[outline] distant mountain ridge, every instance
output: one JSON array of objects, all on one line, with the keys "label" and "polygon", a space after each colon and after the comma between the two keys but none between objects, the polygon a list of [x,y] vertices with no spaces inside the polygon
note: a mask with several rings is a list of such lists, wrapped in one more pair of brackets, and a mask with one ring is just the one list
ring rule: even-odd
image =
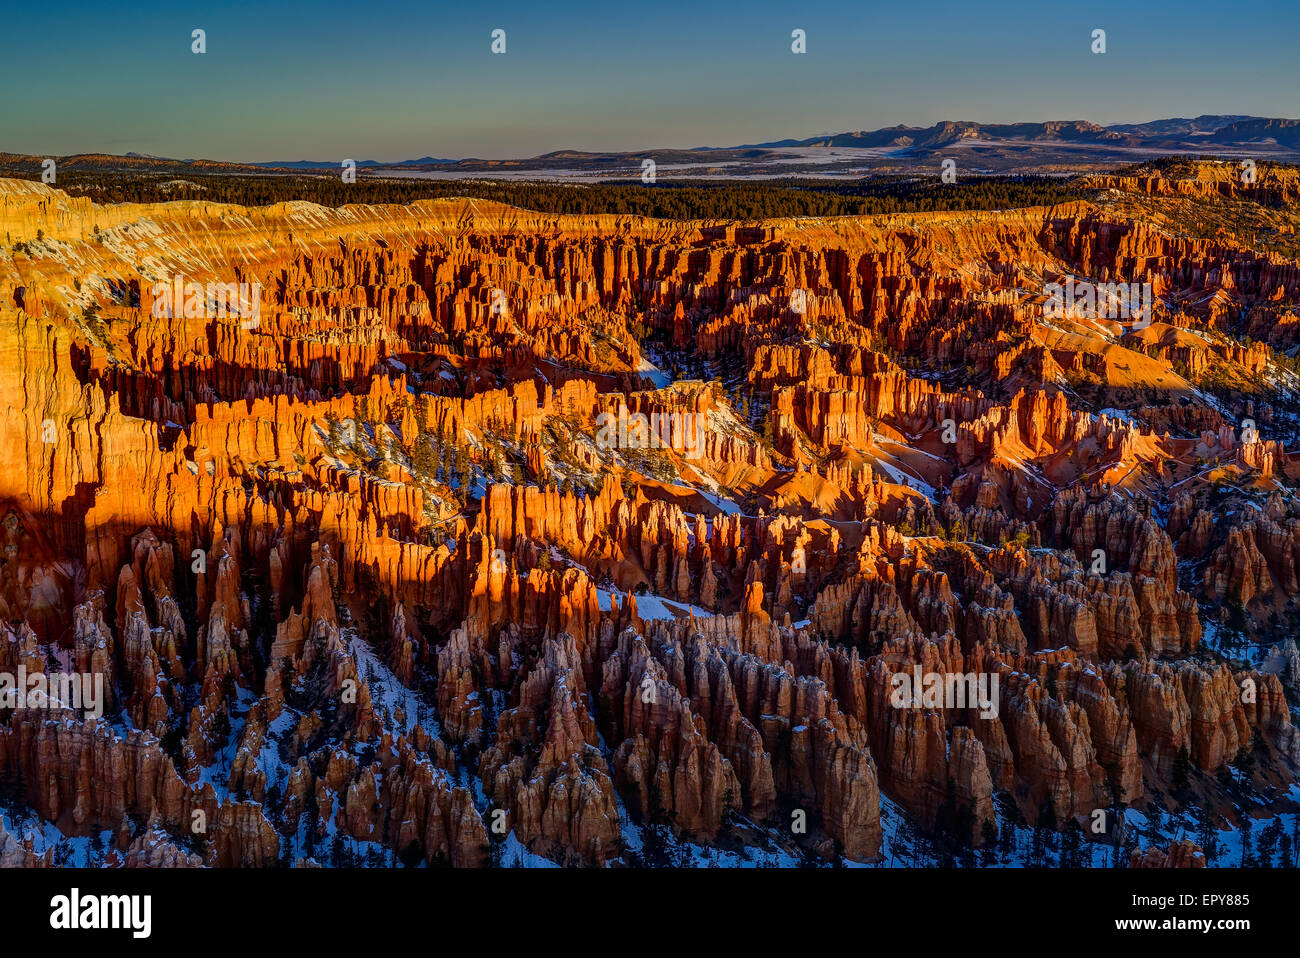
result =
[{"label": "distant mountain ridge", "polygon": [[729,150],[832,147],[889,148],[912,150],[927,150],[945,147],[965,140],[1016,141],[1039,143],[1093,143],[1112,146],[1174,148],[1181,144],[1191,149],[1205,143],[1241,145],[1271,143],[1290,148],[1300,147],[1300,120],[1256,117],[1248,115],[1204,115],[1194,118],[1170,118],[1141,123],[1104,126],[1086,120],[1062,120],[1000,124],[989,124],[972,121],[942,121],[929,127],[895,126],[869,131],[848,132],[797,139],[786,139],[722,148],[707,147],[701,148]]},{"label": "distant mountain ridge", "polygon": [[[254,163],[248,165],[265,169],[313,170],[340,169],[343,161],[325,161],[300,160],[296,161],[273,161]],[[413,166],[454,163],[459,161],[426,156],[421,158],[394,163],[387,163],[375,160],[359,160],[354,162],[358,168]]]},{"label": "distant mountain ridge", "polygon": [[[958,156],[965,170],[989,173],[1059,172],[1112,168],[1158,155],[1240,154],[1290,162],[1300,161],[1300,120],[1231,114],[1206,114],[1192,118],[1174,117],[1133,124],[1102,125],[1082,119],[1008,123],[945,120],[927,127],[900,125],[881,128],[776,140],[733,147],[649,147],[635,151],[556,150],[528,158],[500,159],[423,157],[391,163],[368,158],[355,163],[371,177],[467,177],[560,179],[641,178],[645,161],[654,160],[660,174],[720,178],[833,173],[845,177],[876,170],[906,171],[931,168],[939,157]],[[167,158],[133,151],[122,156],[93,153],[57,157],[59,170],[174,174],[326,174],[341,170],[343,160],[311,160],[243,162]],[[0,153],[0,171],[39,172],[44,161],[40,155]],[[820,151],[834,149],[862,151],[837,155]]]}]

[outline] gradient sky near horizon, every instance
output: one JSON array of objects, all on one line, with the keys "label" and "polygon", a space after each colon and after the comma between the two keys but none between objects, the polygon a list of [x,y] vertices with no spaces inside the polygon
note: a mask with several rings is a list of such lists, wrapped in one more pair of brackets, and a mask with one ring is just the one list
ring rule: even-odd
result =
[{"label": "gradient sky near horizon", "polygon": [[[946,119],[1000,122],[1081,119],[1107,124],[1221,112],[1300,118],[1300,10],[1293,0],[1048,3],[1000,2],[637,3],[421,3],[402,0],[194,3],[177,0],[125,4],[73,0],[63,4],[25,3],[6,9],[5,98],[0,113],[0,151],[54,156],[97,151],[242,161],[526,157],[558,149],[611,150],[729,145],[904,124],[922,126]],[[492,29],[507,30],[507,54],[490,54]],[[1092,29],[1107,30],[1107,54],[1090,53]],[[206,30],[207,54],[191,53],[191,30]],[[807,53],[791,53],[791,30],[806,30]]]}]

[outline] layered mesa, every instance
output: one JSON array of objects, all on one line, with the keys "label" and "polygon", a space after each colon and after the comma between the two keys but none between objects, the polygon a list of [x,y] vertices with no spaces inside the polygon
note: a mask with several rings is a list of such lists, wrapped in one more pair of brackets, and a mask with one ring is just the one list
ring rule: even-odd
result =
[{"label": "layered mesa", "polygon": [[912,859],[1005,860],[1046,831],[1090,862],[1204,863],[1203,849],[1136,828],[1157,810],[1194,809],[1201,842],[1237,827],[1251,803],[1283,811],[1300,759],[1288,698],[1300,692],[1300,655],[1292,642],[1300,580],[1295,348],[1300,330],[1295,171],[1269,169],[1247,187],[1209,164],[1184,175],[1100,179],[1093,201],[1011,211],[732,223],[539,214],[470,199],[332,209],[299,202],[252,208],[198,202],[99,206],[32,182],[0,179],[0,537],[0,673],[10,677],[0,724],[5,810],[0,862],[163,865],[598,863],[654,864],[687,854],[725,863]]}]

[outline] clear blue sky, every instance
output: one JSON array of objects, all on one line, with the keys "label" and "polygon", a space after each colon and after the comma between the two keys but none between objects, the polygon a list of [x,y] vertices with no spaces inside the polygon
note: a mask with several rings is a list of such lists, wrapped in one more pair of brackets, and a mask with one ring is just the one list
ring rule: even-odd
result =
[{"label": "clear blue sky", "polygon": [[[136,3],[72,0],[63,4],[22,2],[6,7],[0,151],[53,155],[95,151],[254,161],[530,156],[561,148],[627,150],[740,143],[950,119],[996,122],[1059,119],[1126,122],[1215,112],[1300,117],[1300,6],[1293,0],[1030,3],[918,0],[794,3],[621,2],[421,3],[396,0],[189,3],[183,0]],[[807,54],[792,54],[790,34],[795,27],[807,31]],[[490,54],[492,29],[507,30],[507,54]],[[1107,30],[1107,54],[1090,53],[1092,29]],[[207,30],[207,54],[191,54],[191,30]]]}]

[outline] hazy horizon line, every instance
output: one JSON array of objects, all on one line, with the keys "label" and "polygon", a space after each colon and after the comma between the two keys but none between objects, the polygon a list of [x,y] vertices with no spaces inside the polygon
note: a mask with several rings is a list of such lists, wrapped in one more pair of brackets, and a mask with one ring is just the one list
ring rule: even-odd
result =
[{"label": "hazy horizon line", "polygon": [[686,152],[753,148],[781,140],[803,140],[865,132],[869,133],[898,128],[925,130],[946,123],[973,123],[984,126],[1009,126],[1028,123],[1090,123],[1107,129],[1120,125],[1130,126],[1177,120],[1193,120],[1203,116],[1238,116],[1258,119],[1300,122],[1300,118],[1284,117],[1255,113],[1212,113],[1200,112],[1190,115],[1160,116],[1144,120],[1115,120],[1103,122],[1081,116],[1015,120],[941,119],[925,125],[902,122],[873,127],[847,125],[835,131],[820,131],[803,135],[773,135],[750,142],[723,145],[713,144],[643,146],[629,149],[583,145],[552,148],[530,153],[497,153],[493,151],[456,155],[432,149],[423,152],[418,156],[404,156],[393,159],[377,159],[373,156],[333,157],[282,154],[264,159],[233,158],[210,154],[183,156],[132,148],[121,151],[110,149],[87,149],[72,153],[28,152],[5,149],[0,152],[18,156],[51,156],[64,158],[78,156],[103,155],[189,162],[204,160],[223,163],[254,165],[313,162],[332,163],[351,159],[358,164],[396,165],[427,157],[455,162],[480,160],[491,162],[535,159],[557,153],[624,154],[677,151]]}]

